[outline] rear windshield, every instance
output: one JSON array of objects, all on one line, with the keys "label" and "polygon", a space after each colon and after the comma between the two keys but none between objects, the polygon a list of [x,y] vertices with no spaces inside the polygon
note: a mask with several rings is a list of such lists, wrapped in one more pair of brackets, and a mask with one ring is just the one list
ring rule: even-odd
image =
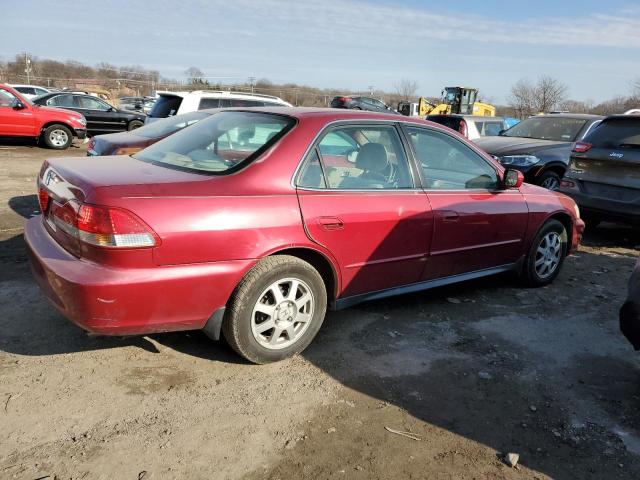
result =
[{"label": "rear windshield", "polygon": [[448,127],[454,130],[458,131],[460,123],[460,118],[456,117],[440,115],[435,115],[433,116],[427,116],[426,119],[440,124]]},{"label": "rear windshield", "polygon": [[185,114],[162,119],[146,125],[131,132],[134,135],[146,138],[159,138],[167,136],[199,121],[211,115],[204,112],[192,112]]},{"label": "rear windshield", "polygon": [[613,120],[605,120],[592,131],[584,140],[590,143],[596,148],[640,148],[640,117],[636,118],[620,118]]},{"label": "rear windshield", "polygon": [[156,101],[150,113],[149,112],[149,117],[156,118],[165,118],[171,116],[176,115],[180,106],[182,102],[182,97],[170,95],[172,96],[161,95]]},{"label": "rear windshield", "polygon": [[578,134],[586,124],[586,120],[573,118],[560,117],[553,115],[537,116],[526,119],[504,132],[504,136],[540,139],[554,141],[572,142],[577,140]]},{"label": "rear windshield", "polygon": [[133,157],[137,159],[184,170],[210,174],[223,174],[234,171],[258,157],[295,125],[295,119],[286,116],[266,113],[235,111],[224,111],[215,114],[143,150]]}]

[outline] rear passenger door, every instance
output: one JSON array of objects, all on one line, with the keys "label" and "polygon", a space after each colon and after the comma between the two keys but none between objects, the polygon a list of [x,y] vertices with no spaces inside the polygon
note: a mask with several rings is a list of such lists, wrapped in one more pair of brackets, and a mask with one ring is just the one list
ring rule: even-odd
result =
[{"label": "rear passenger door", "polygon": [[489,162],[462,141],[444,132],[429,128],[409,126],[405,129],[421,171],[422,182],[430,202],[434,217],[433,236],[429,258],[422,276],[424,280],[449,276],[515,263],[523,253],[523,242],[528,220],[528,208],[522,194],[516,189],[501,189],[497,167]]},{"label": "rear passenger door", "polygon": [[330,251],[339,262],[343,289],[339,296],[351,296],[417,282],[423,269],[431,238],[432,216],[425,193],[414,184],[415,173],[411,169],[404,146],[396,126],[391,123],[378,124],[344,124],[325,131],[307,155],[296,181],[299,201],[305,227],[310,238]]}]

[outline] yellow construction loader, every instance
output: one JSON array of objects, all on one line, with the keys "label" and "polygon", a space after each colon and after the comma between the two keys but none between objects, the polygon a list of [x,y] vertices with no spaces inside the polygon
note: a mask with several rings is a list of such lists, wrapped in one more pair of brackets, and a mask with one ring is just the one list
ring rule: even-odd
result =
[{"label": "yellow construction loader", "polygon": [[476,101],[478,90],[474,88],[460,87],[447,87],[443,90],[440,104],[436,104],[429,102],[426,98],[421,97],[418,103],[402,102],[398,103],[398,111],[403,114],[409,116],[417,116],[424,117],[428,115],[439,114],[462,114],[482,116],[495,116],[496,110],[495,106],[485,103]]}]

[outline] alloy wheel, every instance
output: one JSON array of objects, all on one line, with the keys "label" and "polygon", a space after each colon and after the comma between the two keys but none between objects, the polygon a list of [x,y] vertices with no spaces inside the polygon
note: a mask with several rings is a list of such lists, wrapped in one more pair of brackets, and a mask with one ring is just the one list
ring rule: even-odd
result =
[{"label": "alloy wheel", "polygon": [[69,138],[67,132],[61,129],[54,129],[49,134],[49,139],[52,145],[56,147],[62,147],[68,143]]},{"label": "alloy wheel", "polygon": [[312,290],[304,281],[296,278],[285,278],[274,282],[263,291],[253,309],[251,316],[251,327],[254,338],[262,346],[269,349],[277,350],[289,347],[298,341],[309,327],[314,314],[315,302]]},{"label": "alloy wheel", "polygon": [[558,267],[560,263],[562,254],[562,242],[560,236],[557,232],[550,232],[543,237],[536,251],[535,266],[536,273],[540,279],[545,279],[552,275]]}]

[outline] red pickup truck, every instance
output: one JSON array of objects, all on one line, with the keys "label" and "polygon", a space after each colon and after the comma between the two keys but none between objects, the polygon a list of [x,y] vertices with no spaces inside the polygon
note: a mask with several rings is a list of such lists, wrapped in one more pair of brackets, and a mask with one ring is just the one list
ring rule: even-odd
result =
[{"label": "red pickup truck", "polygon": [[66,149],[71,145],[74,136],[80,139],[86,138],[86,120],[83,115],[73,111],[58,108],[37,106],[7,85],[0,84],[0,137],[31,137],[43,142],[48,147],[54,149]]}]

